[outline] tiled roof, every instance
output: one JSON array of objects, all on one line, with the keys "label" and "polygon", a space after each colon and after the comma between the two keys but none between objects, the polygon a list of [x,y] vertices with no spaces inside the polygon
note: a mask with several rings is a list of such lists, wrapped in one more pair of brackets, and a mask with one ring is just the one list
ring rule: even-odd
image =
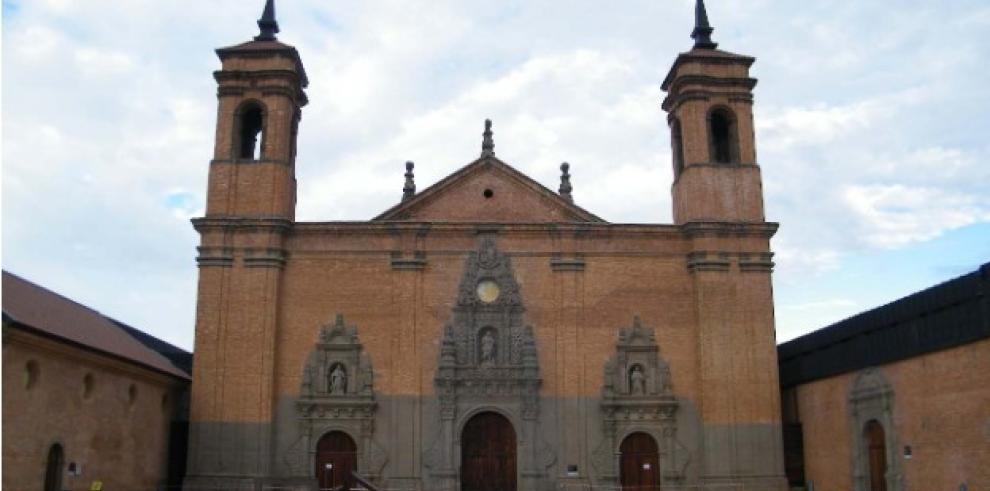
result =
[{"label": "tiled roof", "polygon": [[3,319],[56,338],[141,365],[163,373],[184,379],[191,378],[188,373],[174,365],[169,359],[138,341],[115,321],[96,311],[8,272],[2,271],[2,307]]}]

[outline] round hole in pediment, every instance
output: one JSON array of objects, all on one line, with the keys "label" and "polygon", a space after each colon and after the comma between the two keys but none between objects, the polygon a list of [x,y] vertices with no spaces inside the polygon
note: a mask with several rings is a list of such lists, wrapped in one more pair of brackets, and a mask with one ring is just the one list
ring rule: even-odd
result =
[{"label": "round hole in pediment", "polygon": [[483,196],[487,199],[492,198],[494,194],[493,190],[489,189],[485,189],[483,193]]}]

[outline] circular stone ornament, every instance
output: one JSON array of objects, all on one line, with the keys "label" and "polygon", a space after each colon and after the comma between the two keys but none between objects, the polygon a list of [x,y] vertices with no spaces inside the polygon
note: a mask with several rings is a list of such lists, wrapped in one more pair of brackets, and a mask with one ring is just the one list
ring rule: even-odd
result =
[{"label": "circular stone ornament", "polygon": [[479,283],[476,290],[477,295],[480,300],[485,303],[492,303],[498,298],[500,291],[498,284],[496,282],[489,280],[484,280]]}]

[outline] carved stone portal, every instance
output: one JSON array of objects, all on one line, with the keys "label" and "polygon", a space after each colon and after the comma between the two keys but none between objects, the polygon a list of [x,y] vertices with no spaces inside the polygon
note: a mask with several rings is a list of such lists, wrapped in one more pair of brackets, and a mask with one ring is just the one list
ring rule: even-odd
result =
[{"label": "carved stone portal", "polygon": [[679,403],[673,392],[669,366],[660,356],[653,330],[642,326],[640,319],[636,316],[631,327],[621,329],[615,355],[606,362],[602,395],[603,438],[592,457],[592,463],[601,482],[617,485],[619,476],[619,448],[623,439],[633,432],[643,432],[651,435],[658,443],[660,458],[660,475],[661,485],[674,485],[683,484],[689,457],[687,449],[676,437],[677,425],[676,417]]},{"label": "carved stone portal", "polygon": [[331,431],[341,431],[349,435],[357,444],[357,471],[376,481],[380,478],[382,470],[387,461],[387,453],[373,438],[375,429],[374,420],[377,404],[375,400],[372,364],[359,343],[355,326],[346,326],[342,315],[338,314],[334,323],[321,327],[318,341],[306,364],[299,398],[296,403],[301,440],[305,445],[307,466],[299,468],[299,472],[309,473],[313,470],[317,443],[322,436]]},{"label": "carved stone portal", "polygon": [[886,471],[884,478],[887,491],[900,491],[904,489],[903,478],[896,428],[894,424],[894,390],[879,368],[867,368],[856,376],[849,395],[849,406],[851,426],[853,483],[855,491],[869,491],[870,485],[869,450],[863,433],[869,421],[876,421],[883,430],[885,439]]},{"label": "carved stone portal", "polygon": [[531,327],[524,325],[524,309],[518,285],[513,275],[510,258],[499,251],[492,235],[481,235],[479,251],[470,253],[460,285],[451,323],[444,328],[435,383],[440,417],[437,432],[423,457],[434,486],[439,489],[457,489],[460,465],[460,432],[469,418],[482,411],[492,411],[502,414],[511,422],[518,435],[517,461],[519,465],[519,489],[539,489],[546,480],[548,468],[554,463],[556,456],[537,429],[540,410],[539,392],[541,384],[536,348]]}]

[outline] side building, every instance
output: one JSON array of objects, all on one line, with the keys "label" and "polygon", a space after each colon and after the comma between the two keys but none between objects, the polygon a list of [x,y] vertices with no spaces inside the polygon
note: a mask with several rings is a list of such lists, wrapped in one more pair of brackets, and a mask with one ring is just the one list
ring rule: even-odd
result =
[{"label": "side building", "polygon": [[2,433],[3,489],[53,491],[103,489],[130,490],[152,490],[167,486],[178,486],[184,472],[191,354],[5,271],[2,277],[3,320]]},{"label": "side building", "polygon": [[990,266],[989,262],[977,270],[778,346],[787,472],[792,485],[804,485],[816,491],[990,490],[990,382]]}]

